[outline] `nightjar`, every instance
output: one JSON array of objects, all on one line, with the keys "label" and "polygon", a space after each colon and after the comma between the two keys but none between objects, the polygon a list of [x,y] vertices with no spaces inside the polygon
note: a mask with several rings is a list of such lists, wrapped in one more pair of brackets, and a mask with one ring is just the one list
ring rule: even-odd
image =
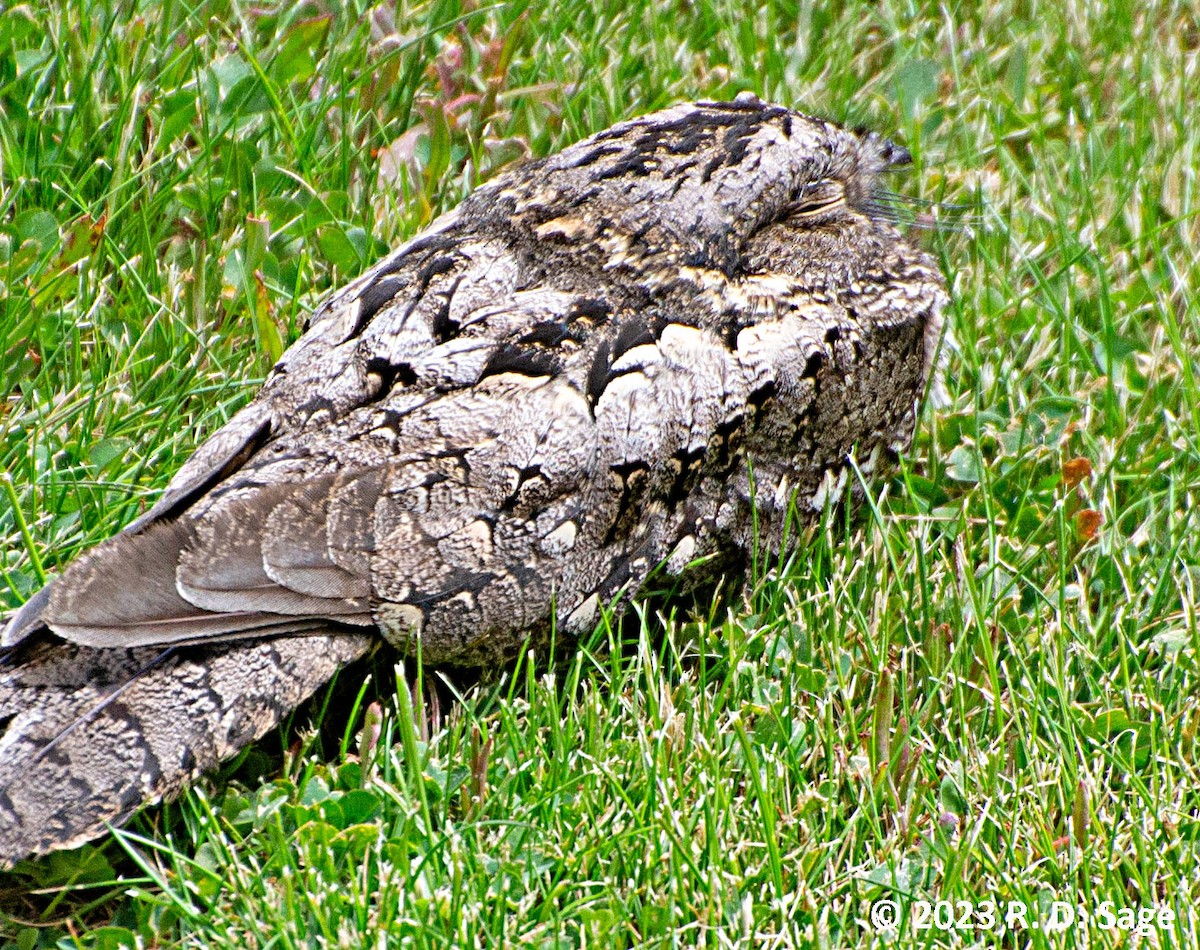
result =
[{"label": "nightjar", "polygon": [[790,511],[803,520],[843,488],[851,452],[863,469],[908,443],[938,341],[945,286],[933,259],[907,241],[882,209],[877,176],[910,157],[885,139],[743,96],[734,101],[682,105],[614,126],[549,157],[498,177],[319,306],[253,401],[199,447],[148,513],[74,562],[10,620],[0,661],[0,862],[83,842],[261,735],[378,637],[427,663],[473,666],[501,663],[554,628],[560,638],[592,629],[600,609],[634,597],[652,570],[671,576],[745,559],[752,545],[779,547]]}]

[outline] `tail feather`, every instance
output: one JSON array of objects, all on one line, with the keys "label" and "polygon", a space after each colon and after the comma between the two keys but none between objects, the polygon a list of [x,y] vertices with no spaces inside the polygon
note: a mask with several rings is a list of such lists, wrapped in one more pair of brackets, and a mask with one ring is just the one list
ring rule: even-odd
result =
[{"label": "tail feather", "polygon": [[108,824],[119,824],[141,805],[172,794],[193,777],[264,734],[333,675],[338,668],[366,654],[375,639],[367,634],[333,632],[328,627],[311,633],[188,648],[98,649],[65,643],[48,635],[32,637],[10,652],[0,667],[0,867],[55,849],[76,846],[105,833]]}]

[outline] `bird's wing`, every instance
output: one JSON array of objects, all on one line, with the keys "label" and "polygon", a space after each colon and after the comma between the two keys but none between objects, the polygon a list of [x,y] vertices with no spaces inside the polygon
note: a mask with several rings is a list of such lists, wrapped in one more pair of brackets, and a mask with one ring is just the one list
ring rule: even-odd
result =
[{"label": "bird's wing", "polygon": [[[189,517],[153,523],[141,531],[117,535],[81,557],[54,584],[42,618],[57,635],[78,644],[96,647],[126,647],[229,639],[287,632],[301,621],[327,620],[370,626],[367,579],[343,570],[325,556],[316,521],[324,516],[314,499],[328,491],[327,478],[291,485],[271,485],[232,500],[198,520]],[[274,566],[267,554],[298,538],[303,545],[283,552],[278,571],[266,572]]]},{"label": "bird's wing", "polygon": [[468,384],[397,387],[388,397],[330,420],[322,430],[280,435],[180,515],[116,537],[80,558],[58,579],[41,614],[55,634],[90,647],[123,647],[219,641],[287,630],[314,621],[380,626],[391,639],[407,643],[420,634],[433,656],[466,661],[454,645],[518,635],[557,616],[566,618],[587,600],[607,600],[640,581],[695,525],[692,492],[701,481],[723,479],[737,460],[727,445],[744,423],[748,382],[763,385],[763,366],[745,363],[712,331],[667,321],[652,331],[637,313],[611,312],[608,321],[576,329],[578,345],[567,354],[537,342],[583,304],[569,294],[540,295],[536,306],[490,307],[489,318],[520,330],[473,347],[445,343],[416,368],[431,380],[469,376]]}]

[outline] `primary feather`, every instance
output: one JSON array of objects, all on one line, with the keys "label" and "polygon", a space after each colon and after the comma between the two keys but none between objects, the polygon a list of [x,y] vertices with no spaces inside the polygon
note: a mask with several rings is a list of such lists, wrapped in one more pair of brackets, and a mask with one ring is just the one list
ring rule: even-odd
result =
[{"label": "primary feather", "polygon": [[552,625],[567,636],[588,628],[600,606],[633,596],[654,568],[678,575],[700,559],[737,560],[754,544],[779,545],[790,505],[801,515],[820,509],[855,450],[862,465],[907,443],[930,367],[945,296],[937,267],[879,214],[874,177],[908,154],[878,138],[745,97],[734,102],[685,105],[627,122],[491,182],[319,307],[301,339],[280,359],[257,398],[195,452],[146,516],[74,562],[9,623],[0,683],[0,861],[86,840],[145,800],[159,797],[263,732],[379,634],[429,663],[484,665],[503,661]]}]

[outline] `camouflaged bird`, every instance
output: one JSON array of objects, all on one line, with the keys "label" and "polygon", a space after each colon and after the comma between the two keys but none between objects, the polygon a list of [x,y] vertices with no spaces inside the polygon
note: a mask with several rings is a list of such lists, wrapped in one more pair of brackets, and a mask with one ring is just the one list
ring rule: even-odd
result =
[{"label": "camouflaged bird", "polygon": [[633,596],[653,569],[675,576],[703,561],[734,565],[755,544],[778,547],[790,504],[804,517],[842,490],[852,450],[863,467],[908,443],[937,342],[945,294],[937,266],[891,225],[876,176],[910,157],[886,140],[743,96],[735,101],[684,105],[615,126],[552,156],[497,178],[318,307],[299,341],[280,360],[257,397],[198,449],[147,514],[73,563],[13,618],[4,635],[0,682],[0,861],[82,843],[261,735],[379,636],[428,663],[473,666],[502,663],[555,627],[560,637],[591,629],[601,608]]}]

